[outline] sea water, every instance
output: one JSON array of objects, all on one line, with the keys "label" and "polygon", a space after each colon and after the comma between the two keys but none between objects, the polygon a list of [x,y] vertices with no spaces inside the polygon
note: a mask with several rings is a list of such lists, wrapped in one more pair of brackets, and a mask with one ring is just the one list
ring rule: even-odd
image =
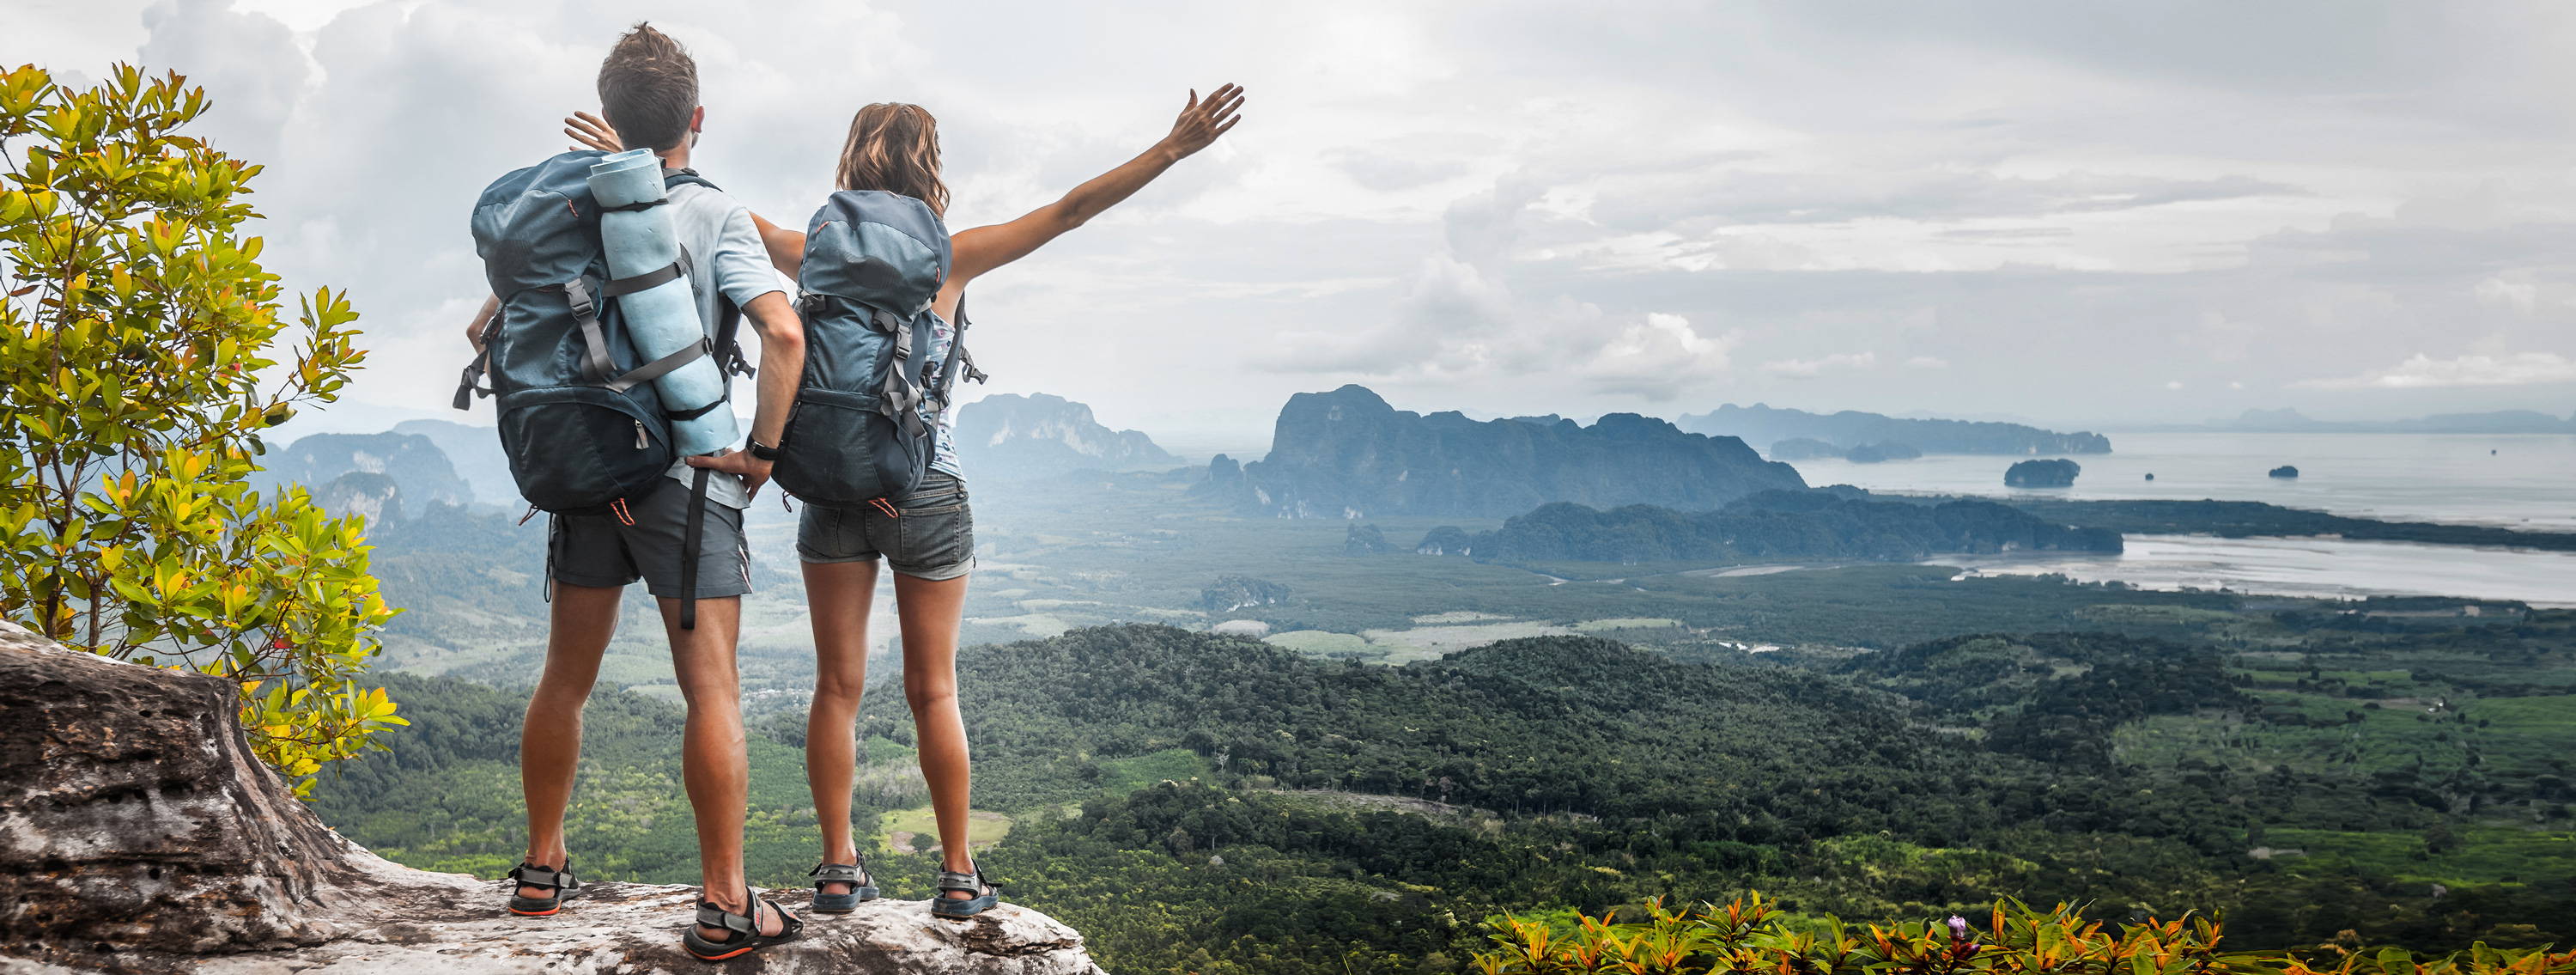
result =
[{"label": "sea water", "polygon": [[[1803,461],[1795,465],[1811,485],[1847,484],[1888,492],[2079,499],[2203,499],[2258,501],[2355,517],[2495,526],[2529,531],[2576,532],[2576,436],[2548,434],[2493,435],[2328,433],[2111,433],[2114,454],[2070,456],[2084,468],[2072,488],[2016,489],[2002,485],[2003,470],[2021,457],[1950,454],[1870,465],[1839,460]],[[2087,581],[2119,581],[2155,589],[2200,588],[2304,596],[2443,595],[2522,600],[2537,604],[2576,605],[2576,553],[2320,538],[2234,539],[2189,535],[2129,535],[2121,556],[2019,554],[1994,557],[1945,556],[1927,561],[1987,574],[2061,573]],[[2270,478],[2267,472],[2285,464],[2299,468],[2297,479]]]},{"label": "sea water", "polygon": [[[2529,530],[2576,531],[2576,434],[2482,435],[2329,433],[2111,433],[2113,454],[2063,455],[2083,468],[2070,489],[2016,489],[2003,486],[2004,471],[2022,457],[1987,455],[1936,455],[1910,460],[1861,465],[1838,459],[1799,461],[1793,464],[1810,485],[1849,484],[1878,491],[2077,499],[2209,499],[2255,501],[2364,518],[2488,525]],[[2269,478],[2268,471],[2285,464],[2299,468],[2296,479]]]}]

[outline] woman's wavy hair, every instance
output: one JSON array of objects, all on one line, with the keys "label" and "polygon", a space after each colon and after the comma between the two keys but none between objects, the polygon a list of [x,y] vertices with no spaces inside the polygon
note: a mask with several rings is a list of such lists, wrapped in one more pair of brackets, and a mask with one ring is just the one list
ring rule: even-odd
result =
[{"label": "woman's wavy hair", "polygon": [[936,119],[922,106],[904,103],[874,103],[861,108],[853,118],[838,164],[835,183],[842,190],[880,190],[920,199],[943,218],[950,192],[941,179],[941,162]]}]

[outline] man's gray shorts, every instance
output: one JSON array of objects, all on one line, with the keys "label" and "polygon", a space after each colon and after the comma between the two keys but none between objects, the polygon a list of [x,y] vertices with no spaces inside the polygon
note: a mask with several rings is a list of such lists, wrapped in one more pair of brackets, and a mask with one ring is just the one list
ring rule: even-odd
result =
[{"label": "man's gray shorts", "polygon": [[797,547],[802,562],[831,563],[873,561],[882,556],[894,572],[930,581],[943,581],[963,577],[974,568],[973,520],[965,485],[952,475],[934,470],[915,491],[893,498],[886,509],[869,506],[847,509],[808,505],[802,511]]},{"label": "man's gray shorts", "polygon": [[[606,588],[621,587],[642,579],[653,596],[677,599],[686,596],[682,589],[683,543],[692,493],[688,484],[666,477],[660,487],[643,499],[626,505],[631,525],[615,514],[552,516],[549,553],[549,578],[562,584]],[[749,592],[748,554],[742,527],[743,511],[707,499],[699,539],[695,598],[737,597]],[[709,477],[734,477],[723,472],[711,472]]]}]

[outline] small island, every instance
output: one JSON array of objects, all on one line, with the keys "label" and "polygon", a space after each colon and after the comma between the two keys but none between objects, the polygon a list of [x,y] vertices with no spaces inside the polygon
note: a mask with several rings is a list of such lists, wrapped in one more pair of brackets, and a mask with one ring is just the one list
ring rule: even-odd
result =
[{"label": "small island", "polygon": [[2156,478],[2156,474],[2149,472],[2144,474],[2144,480],[2149,481],[2154,481]]},{"label": "small island", "polygon": [[2293,465],[2283,465],[2272,469],[2268,473],[2269,477],[2279,479],[2297,479],[2300,475],[2300,471]]},{"label": "small island", "polygon": [[2015,463],[2008,468],[2004,480],[2008,487],[2070,487],[2080,472],[2080,465],[2071,460],[2070,459],[2028,460]]}]

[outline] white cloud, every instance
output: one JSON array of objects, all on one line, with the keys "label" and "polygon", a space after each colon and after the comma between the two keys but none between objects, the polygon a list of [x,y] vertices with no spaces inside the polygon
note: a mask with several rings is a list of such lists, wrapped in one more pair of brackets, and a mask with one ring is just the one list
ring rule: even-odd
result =
[{"label": "white cloud", "polygon": [[1710,379],[1729,370],[1731,350],[1742,340],[1740,331],[1704,337],[1682,316],[1657,312],[1645,315],[1643,321],[1627,325],[1599,350],[1584,369],[1596,390],[1634,394],[1650,401],[1669,401],[1699,381]]},{"label": "white cloud", "polygon": [[2576,360],[2548,351],[2503,355],[2470,354],[2440,361],[2418,352],[2395,367],[2347,377],[2302,380],[2291,385],[2303,388],[2342,390],[2363,389],[2414,389],[2467,386],[2510,386],[2576,382]]},{"label": "white cloud", "polygon": [[2536,305],[2538,286],[2528,282],[2512,282],[2499,277],[2491,277],[2479,281],[2472,293],[2481,303],[2513,309],[2523,314],[2530,314]]},{"label": "white cloud", "polygon": [[[37,0],[12,6],[0,64],[41,61],[95,78],[113,57],[190,72],[217,105],[199,131],[270,166],[257,183],[269,264],[291,288],[348,287],[374,355],[351,398],[439,411],[459,356],[455,318],[480,283],[463,210],[485,181],[561,147],[553,120],[591,102],[596,60],[626,23],[650,18],[697,52],[710,116],[700,166],[763,213],[790,223],[820,199],[848,110],[869,100],[917,100],[939,113],[960,226],[1011,218],[1152,144],[1186,87],[1241,80],[1253,93],[1244,127],[1082,230],[978,285],[978,351],[1002,391],[1060,393],[1145,429],[1211,414],[1270,416],[1288,393],[1360,379],[1414,402],[1504,413],[1598,413],[1674,396],[1694,410],[1788,394],[1821,407],[1990,413],[2062,408],[2095,417],[2162,418],[2164,374],[2222,413],[2251,403],[2303,375],[2313,399],[2379,412],[2394,388],[2423,410],[2559,406],[2533,398],[2576,328],[2576,124],[2562,93],[2576,85],[2576,10],[2536,1],[2469,18],[2427,4],[2377,17],[2322,17],[2311,8],[2183,1],[2116,35],[2073,6],[1843,8],[1800,3],[1646,5],[1613,18],[1570,18],[1550,5],[1316,3],[1209,7],[1178,19],[1153,6],[800,0],[712,7],[669,0]],[[2386,367],[2419,348],[2463,357]]]},{"label": "white cloud", "polygon": [[1875,368],[1877,360],[1873,352],[1864,351],[1857,353],[1834,353],[1815,358],[1775,360],[1763,363],[1761,369],[1767,373],[1796,378],[1813,378],[1835,371],[1865,371]]}]

